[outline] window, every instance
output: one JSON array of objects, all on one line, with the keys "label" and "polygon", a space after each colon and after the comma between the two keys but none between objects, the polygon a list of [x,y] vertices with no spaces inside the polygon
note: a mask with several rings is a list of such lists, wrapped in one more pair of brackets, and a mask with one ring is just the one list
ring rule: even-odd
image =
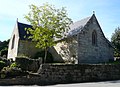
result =
[{"label": "window", "polygon": [[97,46],[97,34],[95,30],[92,32],[92,44],[93,46]]},{"label": "window", "polygon": [[11,49],[15,48],[14,47],[15,39],[15,35],[14,35],[12,40],[12,44]]}]

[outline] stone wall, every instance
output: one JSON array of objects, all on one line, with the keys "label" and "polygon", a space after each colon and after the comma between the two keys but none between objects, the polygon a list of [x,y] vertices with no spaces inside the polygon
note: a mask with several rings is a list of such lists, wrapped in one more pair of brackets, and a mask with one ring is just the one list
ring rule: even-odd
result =
[{"label": "stone wall", "polygon": [[73,64],[65,65],[58,65],[48,64],[44,64],[42,65],[41,65],[38,71],[39,74],[35,73],[32,74],[32,73],[26,76],[14,78],[10,79],[12,78],[4,79],[0,79],[0,85],[49,85],[53,84],[68,83],[74,83],[87,82],[98,81],[115,80],[120,80],[120,64],[115,64],[117,65],[111,64],[100,64],[94,65],[96,64],[89,65],[91,64],[87,64],[71,65]]},{"label": "stone wall", "polygon": [[69,64],[71,65],[57,65],[47,64],[43,64],[38,71],[39,74],[44,81],[44,82],[53,83],[66,83],[81,82],[96,81],[111,80],[115,80],[120,79],[120,65],[103,64],[92,65],[88,64],[73,65]]},{"label": "stone wall", "polygon": [[32,71],[36,72],[39,68],[42,63],[42,58],[37,59],[25,58],[20,57],[16,57],[16,61],[15,61],[19,66],[20,64],[21,69],[27,71]]}]

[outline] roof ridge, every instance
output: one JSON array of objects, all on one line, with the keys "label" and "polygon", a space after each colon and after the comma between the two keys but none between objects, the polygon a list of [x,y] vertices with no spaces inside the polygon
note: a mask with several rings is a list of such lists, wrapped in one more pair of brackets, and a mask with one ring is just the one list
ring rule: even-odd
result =
[{"label": "roof ridge", "polygon": [[32,28],[32,26],[28,24],[22,23],[17,21],[18,31],[20,40],[28,40],[28,38],[30,35],[29,33],[28,35],[25,29],[26,28]]},{"label": "roof ridge", "polygon": [[70,25],[70,30],[68,32],[68,36],[74,35],[78,33],[82,28],[83,27],[87,24],[87,22],[91,19],[93,15],[88,17],[87,17],[75,22],[74,23]]},{"label": "roof ridge", "polygon": [[20,22],[17,21],[17,23],[24,24],[25,25],[32,26],[32,25]]},{"label": "roof ridge", "polygon": [[74,23],[85,20],[85,19],[89,19],[93,16],[89,16],[87,17],[82,19],[74,22]]}]

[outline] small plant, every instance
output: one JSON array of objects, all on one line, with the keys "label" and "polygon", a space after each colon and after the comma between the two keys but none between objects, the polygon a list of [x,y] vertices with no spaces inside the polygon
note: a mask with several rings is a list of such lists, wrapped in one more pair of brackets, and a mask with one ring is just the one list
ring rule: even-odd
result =
[{"label": "small plant", "polygon": [[11,67],[8,66],[6,67],[4,67],[1,71],[1,78],[14,77],[18,76],[22,74],[22,72],[21,68],[15,67],[13,67],[9,66]]},{"label": "small plant", "polygon": [[4,66],[2,70],[1,71],[1,78],[5,78],[7,75],[8,70],[9,72],[9,66],[5,67]]},{"label": "small plant", "polygon": [[5,62],[4,61],[0,61],[1,64],[5,64]]},{"label": "small plant", "polygon": [[6,75],[2,73],[1,76],[2,80],[3,79],[7,76]]},{"label": "small plant", "polygon": [[15,62],[11,64],[10,67],[19,67],[19,65]]}]

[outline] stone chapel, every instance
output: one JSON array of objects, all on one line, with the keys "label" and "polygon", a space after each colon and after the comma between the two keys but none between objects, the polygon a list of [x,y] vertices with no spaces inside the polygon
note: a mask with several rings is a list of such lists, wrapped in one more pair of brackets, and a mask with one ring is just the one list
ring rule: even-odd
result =
[{"label": "stone chapel", "polygon": [[[70,29],[68,33],[67,32],[67,36],[57,41],[58,43],[54,46],[51,48],[49,48],[49,52],[51,53],[54,58],[54,61],[58,62],[71,61],[75,62],[76,64],[85,63],[89,63],[91,64],[108,62],[112,60],[114,60],[113,57],[113,47],[111,43],[109,41],[105,36],[95,15],[94,13],[92,16],[85,18],[70,25]],[[12,35],[10,39],[8,53],[8,59],[11,58],[13,58],[14,61],[17,56],[25,55],[29,55],[27,56],[33,57],[34,56],[36,52],[37,52],[41,50],[35,47],[35,42],[33,42],[24,37],[26,35],[28,38],[27,32],[26,34],[25,28],[31,28],[32,26],[27,24],[21,23],[17,21],[17,22],[14,28]]]}]

